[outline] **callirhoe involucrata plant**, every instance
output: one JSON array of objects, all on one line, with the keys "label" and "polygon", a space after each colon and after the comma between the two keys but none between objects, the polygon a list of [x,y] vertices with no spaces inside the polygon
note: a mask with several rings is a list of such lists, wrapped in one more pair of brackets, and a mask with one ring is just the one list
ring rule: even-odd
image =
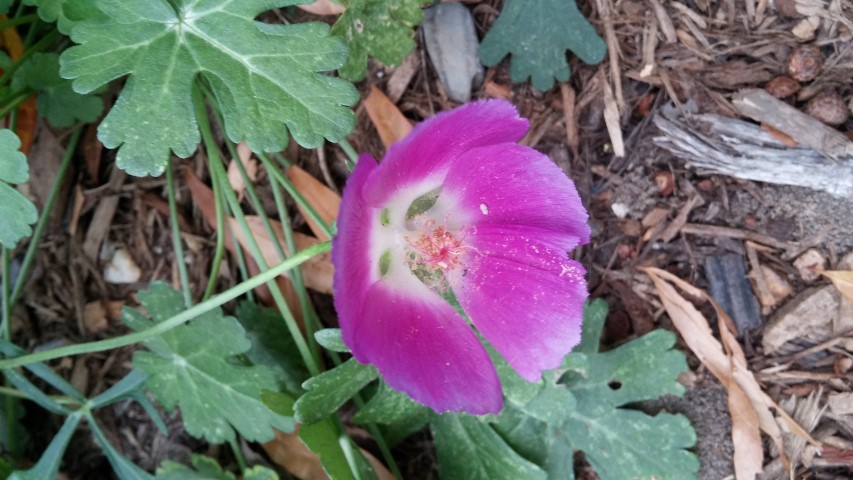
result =
[{"label": "callirhoe involucrata plant", "polygon": [[[0,134],[0,244],[2,248],[0,367],[6,380],[0,412],[1,473],[13,479],[52,479],[76,460],[63,455],[76,429],[84,423],[119,479],[276,479],[279,474],[269,465],[250,465],[244,455],[247,442],[271,445],[293,431],[326,474],[334,479],[402,477],[391,448],[416,432],[429,431],[442,478],[502,479],[574,478],[573,453],[582,451],[601,479],[695,477],[694,434],[685,417],[663,413],[652,417],[627,405],[684,391],[675,379],[687,366],[670,332],[656,331],[609,351],[598,350],[607,307],[602,300],[589,301],[584,266],[570,255],[591,240],[586,212],[573,182],[546,155],[519,143],[529,125],[509,101],[477,101],[427,118],[377,160],[367,152],[359,156],[346,140],[354,126],[358,91],[351,82],[366,77],[369,56],[391,66],[401,63],[416,45],[415,31],[430,0],[333,0],[344,12],[327,22],[298,22],[297,0],[0,0],[0,31],[5,51],[0,57],[0,110],[9,121]],[[26,295],[30,272],[53,210],[65,204],[61,187],[70,176],[83,127],[98,122],[98,139],[115,153],[115,166],[132,175],[160,175],[171,218],[172,254],[179,290],[154,279],[134,297],[141,308],[125,307],[121,320],[130,333],[30,352],[13,343],[12,315]],[[572,0],[511,0],[484,39],[481,60],[494,65],[509,53],[512,78],[545,89],[569,78],[566,49],[590,63],[603,58],[604,44]],[[136,402],[165,435],[162,414],[180,410],[184,432],[212,444],[230,444],[234,466],[195,454],[188,465],[167,460],[148,472],[131,461],[105,432],[98,411]],[[203,181],[193,176],[193,196],[216,232],[207,285],[192,286],[184,259],[175,170],[200,147],[207,162]],[[291,137],[304,148],[342,148],[352,166],[336,216],[324,210],[294,182],[292,161],[282,153]],[[135,345],[131,369],[119,380],[89,397],[44,362],[59,358]],[[39,115],[67,141],[49,194],[37,207],[16,186],[29,182],[28,150]],[[25,401],[64,419],[51,442],[33,457],[22,419]],[[236,159],[240,142],[257,157],[276,210],[271,216],[242,161],[226,173],[225,155]],[[332,289],[304,278],[308,262],[335,269]],[[372,459],[349,435],[348,423],[365,427],[381,460]],[[334,296],[335,315],[319,315],[309,288]],[[216,291],[226,254],[239,278],[235,287]],[[311,228],[295,232],[291,220],[297,210]],[[258,287],[266,288],[274,308],[259,306]],[[245,199],[234,191],[233,179],[238,173],[245,188]],[[259,231],[276,256],[261,249]]]}]

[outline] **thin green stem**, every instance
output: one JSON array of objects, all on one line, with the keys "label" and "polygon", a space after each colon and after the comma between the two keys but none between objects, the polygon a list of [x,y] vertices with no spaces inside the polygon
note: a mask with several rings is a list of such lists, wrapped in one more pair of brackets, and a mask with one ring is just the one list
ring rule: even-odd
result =
[{"label": "thin green stem", "polygon": [[338,142],[338,144],[348,157],[348,166],[352,169],[358,161],[358,154],[345,137]]},{"label": "thin green stem", "polygon": [[[2,250],[2,268],[3,272],[2,289],[0,293],[2,296],[2,338],[8,341],[11,337],[11,310],[9,304],[11,272],[10,252],[5,246]],[[7,437],[7,449],[15,455],[18,451],[17,419],[15,413],[16,399],[11,396],[7,396],[4,400]],[[0,387],[4,390],[9,390],[19,393],[18,391],[9,387],[10,383],[7,377],[4,383],[6,387]]]},{"label": "thin green stem", "polygon": [[293,184],[284,172],[280,169],[263,154],[257,154],[267,168],[269,174],[288,192],[307,215],[329,239],[333,236],[329,226],[316,210],[304,197]]},{"label": "thin green stem", "polygon": [[19,299],[28,277],[31,266],[43,235],[51,212],[56,201],[64,178],[69,167],[78,142],[81,136],[83,129],[78,126],[74,131],[70,138],[49,194],[35,228],[23,261],[19,276],[12,291],[9,302],[9,308],[12,309]]},{"label": "thin green stem", "polygon": [[11,287],[10,283],[11,279],[11,270],[10,253],[8,249],[4,247],[2,249],[2,292],[0,292],[2,296],[2,325],[0,325],[0,331],[2,331],[2,338],[8,341],[11,337],[11,308],[10,299]]},{"label": "thin green stem", "polygon": [[193,306],[172,317],[145,330],[109,339],[57,348],[11,358],[0,360],[0,369],[9,369],[68,356],[109,350],[145,341],[168,331],[187,322],[244,294],[249,291],[273,280],[277,277],[297,267],[314,256],[328,252],[331,247],[330,241],[311,246],[282,262],[206,301]]},{"label": "thin green stem", "polygon": [[15,61],[12,65],[5,69],[0,79],[0,86],[5,85],[10,81],[14,73],[33,55],[45,49],[58,39],[60,35],[57,30],[53,30],[35,44],[26,49],[20,58]]},{"label": "thin green stem", "polygon": [[203,300],[207,300],[213,293],[217,281],[224,256],[225,248],[226,227],[224,215],[224,209],[222,196],[218,182],[213,182],[213,191],[216,216],[216,243],[209,280],[204,295]]},{"label": "thin green stem", "polygon": [[189,280],[189,277],[185,262],[181,237],[180,226],[176,200],[176,193],[172,161],[169,159],[166,169],[168,202],[171,220],[171,233],[173,250],[177,264],[185,306],[189,307],[193,304]]},{"label": "thin green stem", "polygon": [[[193,98],[200,129],[207,153],[211,172],[216,171],[216,175],[231,211],[234,215],[245,237],[252,255],[263,273],[269,268],[247,223],[235,193],[228,183],[226,174],[214,140],[203,95],[197,84],[193,89]],[[313,375],[319,374],[320,370],[318,364],[310,351],[303,335],[276,282],[270,281],[269,288],[275,303],[283,317],[286,325],[309,372]]]},{"label": "thin green stem", "polygon": [[39,18],[37,14],[33,13],[34,14],[25,15],[18,17],[0,21],[0,30],[8,28],[27,23],[31,23],[35,21]]},{"label": "thin green stem", "polygon": [[245,472],[247,470],[247,466],[246,461],[237,439],[235,435],[228,441],[237,462],[241,472]]},{"label": "thin green stem", "polygon": [[0,100],[0,118],[5,116],[16,109],[33,94],[33,90],[26,88],[8,95]]},{"label": "thin green stem", "polygon": [[[314,333],[319,327],[319,321],[307,293],[302,274],[300,270],[294,270],[290,276],[291,281],[299,299],[305,325],[306,335],[311,352],[315,354],[319,363],[320,357],[320,350],[317,345]],[[290,219],[281,189],[277,182],[271,182],[272,191],[274,199],[280,218],[286,246],[289,252],[296,252],[297,250]]]},{"label": "thin green stem", "polygon": [[[235,251],[235,256],[237,260],[238,269],[241,277],[244,280],[251,278],[243,249],[238,241],[233,241],[232,244]],[[226,223],[224,228],[227,228],[228,234],[232,239],[236,239],[235,235],[230,223]],[[255,303],[254,292],[249,290],[247,297],[249,301]]]},{"label": "thin green stem", "polygon": [[[14,399],[30,400],[31,397],[25,393],[17,389],[6,386],[0,386],[0,396],[8,397]],[[80,401],[76,399],[66,396],[55,396],[51,395],[49,398],[62,405],[80,405]]]}]

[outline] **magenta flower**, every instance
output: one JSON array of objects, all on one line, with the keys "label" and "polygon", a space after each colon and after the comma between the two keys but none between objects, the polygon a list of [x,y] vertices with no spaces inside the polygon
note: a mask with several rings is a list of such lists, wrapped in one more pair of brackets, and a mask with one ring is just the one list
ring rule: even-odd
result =
[{"label": "magenta flower", "polygon": [[528,124],[509,102],[492,100],[469,104],[422,122],[403,140],[391,146],[380,165],[369,154],[362,155],[344,191],[333,248],[335,302],[344,341],[358,361],[375,365],[389,386],[438,411],[461,411],[473,414],[498,413],[502,406],[501,385],[490,357],[470,324],[446,300],[454,297],[476,329],[526,381],[539,381],[543,370],[555,368],[580,339],[583,303],[587,296],[584,267],[567,257],[570,250],[589,241],[588,218],[573,184],[551,160],[535,150],[515,143],[527,132]]}]

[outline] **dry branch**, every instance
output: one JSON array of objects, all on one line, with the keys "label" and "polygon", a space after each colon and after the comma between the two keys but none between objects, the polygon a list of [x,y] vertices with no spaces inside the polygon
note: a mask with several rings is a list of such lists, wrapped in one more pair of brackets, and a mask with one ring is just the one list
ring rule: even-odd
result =
[{"label": "dry branch", "polygon": [[702,173],[720,174],[745,179],[770,183],[800,186],[823,191],[842,198],[853,198],[853,145],[844,147],[848,153],[833,160],[810,148],[791,148],[753,123],[711,114],[689,114],[681,117],[672,107],[654,118],[654,122],[664,135],[653,138],[656,144],[685,160]]}]

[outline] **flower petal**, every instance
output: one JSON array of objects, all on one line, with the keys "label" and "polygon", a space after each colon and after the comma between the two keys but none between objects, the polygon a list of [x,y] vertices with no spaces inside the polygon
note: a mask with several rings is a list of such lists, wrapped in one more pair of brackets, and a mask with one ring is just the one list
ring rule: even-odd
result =
[{"label": "flower petal", "polygon": [[467,272],[450,278],[451,286],[462,307],[482,334],[524,379],[538,382],[542,371],[558,367],[564,356],[580,341],[583,304],[588,294],[582,266],[569,258],[564,251],[552,248],[536,238],[537,231],[528,236],[516,230],[505,230],[499,225],[480,225],[471,231],[466,239],[472,250],[466,260]]},{"label": "flower petal", "polygon": [[487,100],[470,103],[450,111],[440,113],[416,126],[404,139],[390,146],[382,162],[382,166],[368,195],[369,204],[381,205],[398,190],[410,184],[422,182],[431,178],[443,176],[457,157],[472,148],[509,142],[515,144],[528,130],[528,121],[520,116],[512,104],[502,100]]},{"label": "flower petal", "polygon": [[582,204],[573,182],[545,155],[531,148],[515,144],[500,144],[470,150],[459,157],[453,165],[444,182],[442,195],[448,195],[459,210],[458,216],[463,212],[476,225],[502,225],[508,230],[527,235],[567,251],[589,241],[590,230],[587,224],[587,213]]},{"label": "flower petal", "polygon": [[412,298],[402,291],[387,287],[379,280],[368,290],[363,311],[355,313],[358,317],[347,343],[358,361],[375,365],[388,385],[407,394],[415,400],[433,408],[436,412],[459,411],[475,414],[498,413],[502,406],[501,386],[495,369],[485,349],[467,323],[438,294],[433,301],[420,298]]},{"label": "flower petal", "polygon": [[364,154],[360,158],[344,189],[341,208],[336,222],[337,234],[332,240],[331,260],[335,268],[333,283],[335,308],[339,314],[339,321],[343,334],[353,331],[351,324],[355,315],[362,310],[363,299],[371,281],[371,268],[376,268],[371,263],[370,232],[371,210],[366,206],[363,193],[369,179],[378,168],[378,164],[372,156]]}]

